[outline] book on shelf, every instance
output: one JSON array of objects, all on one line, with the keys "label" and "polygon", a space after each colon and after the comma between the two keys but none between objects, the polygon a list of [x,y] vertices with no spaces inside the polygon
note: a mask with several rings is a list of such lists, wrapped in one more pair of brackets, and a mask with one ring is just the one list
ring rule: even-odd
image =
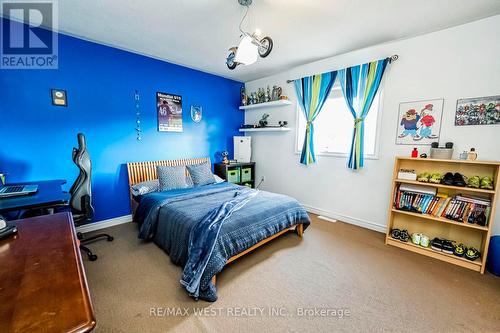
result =
[{"label": "book on shelf", "polygon": [[487,199],[461,195],[461,194],[450,197],[448,195],[439,193],[431,194],[414,191],[409,191],[401,185],[398,189],[394,199],[394,205],[395,209],[434,216],[440,218],[444,218],[458,222],[475,223],[479,225],[486,226],[488,221],[491,209],[491,202]]},{"label": "book on shelf", "polygon": [[429,194],[436,195],[437,191],[436,187],[422,185],[412,184],[401,184],[400,186],[400,190],[404,191],[420,193],[425,194]]}]

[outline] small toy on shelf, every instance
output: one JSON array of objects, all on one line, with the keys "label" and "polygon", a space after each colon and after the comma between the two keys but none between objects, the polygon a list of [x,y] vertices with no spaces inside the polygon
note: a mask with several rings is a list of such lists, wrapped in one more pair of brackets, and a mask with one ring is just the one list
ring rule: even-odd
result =
[{"label": "small toy on shelf", "polygon": [[261,119],[259,121],[259,127],[266,127],[268,124],[267,118],[269,117],[269,114],[263,114]]},{"label": "small toy on shelf", "polygon": [[228,155],[229,155],[228,151],[224,151],[221,153],[222,159],[222,163],[225,164],[229,164]]},{"label": "small toy on shelf", "polygon": [[271,96],[271,100],[275,101],[279,100],[282,94],[282,88],[275,85],[276,86],[273,86],[272,94]]},{"label": "small toy on shelf", "polygon": [[248,105],[248,95],[246,93],[245,86],[242,86],[241,89],[241,105],[244,106]]}]

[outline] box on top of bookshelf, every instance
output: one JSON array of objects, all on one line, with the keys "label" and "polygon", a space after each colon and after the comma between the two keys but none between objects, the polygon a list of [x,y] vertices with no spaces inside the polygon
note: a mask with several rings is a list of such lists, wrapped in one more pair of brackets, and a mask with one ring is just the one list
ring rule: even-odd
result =
[{"label": "box on top of bookshelf", "polygon": [[[479,161],[445,160],[397,157],[395,161],[386,240],[387,244],[425,255],[480,272],[484,273],[485,266],[492,226],[494,219],[500,175],[500,162],[492,161]],[[415,233],[425,235],[431,239],[435,237],[454,241],[456,245],[460,243],[479,250],[480,258],[473,260],[467,260],[463,257],[439,251],[412,243],[411,239],[407,242],[395,239],[391,235],[392,229],[407,230],[411,234]],[[421,182],[404,177],[401,180],[398,176],[400,170],[413,170],[418,175],[425,173],[434,174],[459,173],[467,177],[491,178],[493,185],[485,183],[484,188],[478,187],[466,187],[440,183],[439,178],[433,182]]]}]

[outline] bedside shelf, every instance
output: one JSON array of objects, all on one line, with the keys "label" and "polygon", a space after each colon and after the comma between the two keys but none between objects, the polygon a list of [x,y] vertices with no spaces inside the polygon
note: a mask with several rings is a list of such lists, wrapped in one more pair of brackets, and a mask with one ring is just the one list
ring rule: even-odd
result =
[{"label": "bedside shelf", "polygon": [[291,130],[290,128],[286,127],[265,127],[261,128],[240,128],[239,131],[242,132],[286,132]]},{"label": "bedside shelf", "polygon": [[253,105],[240,106],[239,109],[241,110],[248,110],[264,108],[277,107],[281,106],[290,105],[292,104],[292,102],[288,100],[275,100],[277,101],[273,101],[264,103],[252,104]]}]

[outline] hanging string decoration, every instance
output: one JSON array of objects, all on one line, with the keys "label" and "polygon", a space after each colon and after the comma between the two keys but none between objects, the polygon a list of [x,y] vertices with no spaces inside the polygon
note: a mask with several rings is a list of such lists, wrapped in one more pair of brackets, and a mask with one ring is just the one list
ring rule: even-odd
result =
[{"label": "hanging string decoration", "polygon": [[136,130],[137,137],[136,137],[138,141],[141,141],[142,139],[141,120],[140,119],[141,112],[140,114],[140,98],[139,91],[135,89],[135,93],[134,97],[135,101],[136,117],[136,126],[135,130]]}]

